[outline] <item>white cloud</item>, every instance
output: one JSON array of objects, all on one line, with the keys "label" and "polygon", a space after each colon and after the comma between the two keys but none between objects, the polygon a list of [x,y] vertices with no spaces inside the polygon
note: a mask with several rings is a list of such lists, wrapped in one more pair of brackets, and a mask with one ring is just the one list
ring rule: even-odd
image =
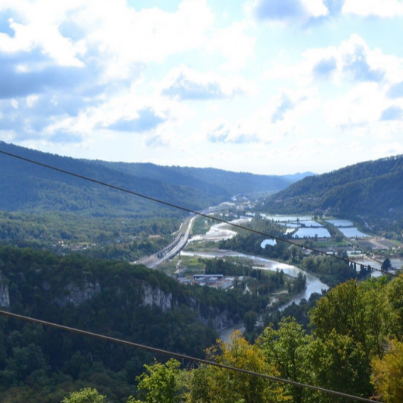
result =
[{"label": "white cloud", "polygon": [[220,119],[203,123],[201,130],[201,136],[211,143],[265,143],[278,142],[280,139],[289,134],[299,134],[305,130],[304,126],[301,122],[302,118],[319,107],[319,101],[316,89],[308,89],[293,91],[284,88],[277,96],[273,97],[266,106],[256,111],[252,116],[230,122]]},{"label": "white cloud", "polygon": [[280,64],[268,71],[264,77],[271,79],[293,79],[298,85],[305,86],[309,85],[316,80],[330,80],[337,84],[346,80],[350,82],[370,82],[395,81],[401,78],[403,71],[403,60],[393,55],[386,55],[379,49],[370,49],[366,43],[360,36],[353,34],[348,40],[341,42],[340,47],[333,47],[310,49],[303,54],[303,60],[297,64],[285,66]]},{"label": "white cloud", "polygon": [[22,24],[10,20],[10,28],[15,31],[15,36],[11,37],[6,34],[0,34],[0,51],[7,52],[31,51],[36,48],[48,55],[60,65],[69,66],[83,66],[80,56],[88,55],[93,58],[95,54],[105,64],[108,77],[126,77],[130,75],[130,70],[133,63],[146,63],[152,61],[160,62],[170,55],[199,47],[205,43],[207,31],[213,26],[214,18],[205,0],[183,0],[176,12],[170,13],[154,8],[137,11],[127,6],[126,1],[122,0],[109,1],[105,0],[60,0],[56,2],[51,0],[40,0],[33,2],[21,0],[15,3],[7,2],[2,8],[12,8],[23,20]]},{"label": "white cloud", "polygon": [[247,3],[247,11],[251,14],[258,20],[263,21],[272,21],[284,23],[299,23],[304,24],[308,22],[309,20],[327,16],[329,14],[329,10],[322,0],[256,0]]},{"label": "white cloud", "polygon": [[345,0],[342,10],[342,14],[353,14],[365,17],[374,16],[386,18],[394,17],[403,15],[403,5],[401,1],[397,0],[364,0],[366,1],[358,0]]},{"label": "white cloud", "polygon": [[238,95],[251,95],[257,92],[256,84],[247,81],[239,76],[224,76],[214,73],[201,73],[191,69],[184,65],[182,65],[177,68],[174,68],[162,82],[161,86],[162,88],[161,92],[163,95],[181,100],[198,100],[219,99],[232,98]]},{"label": "white cloud", "polygon": [[230,26],[216,31],[207,45],[207,50],[216,54],[224,56],[227,61],[221,66],[225,70],[237,70],[245,67],[248,61],[251,61],[254,57],[254,49],[256,38],[244,34],[248,27],[247,22],[235,22]]},{"label": "white cloud", "polygon": [[355,129],[359,129],[356,133],[364,134],[370,127],[372,131],[385,131],[386,133],[396,131],[398,127],[403,128],[403,99],[390,99],[384,89],[375,83],[360,83],[345,94],[333,100],[329,100],[324,104],[323,111],[325,119],[331,126],[343,128]]}]

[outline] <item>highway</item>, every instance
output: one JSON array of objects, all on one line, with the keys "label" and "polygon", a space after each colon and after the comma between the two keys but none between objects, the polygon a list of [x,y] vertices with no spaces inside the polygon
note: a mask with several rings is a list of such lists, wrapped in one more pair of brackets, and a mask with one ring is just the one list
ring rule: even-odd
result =
[{"label": "highway", "polygon": [[[141,264],[151,269],[156,267],[166,260],[169,259],[179,253],[181,249],[185,247],[189,237],[191,229],[197,216],[193,216],[186,219],[174,241],[165,248],[150,256],[144,257],[132,264]],[[186,230],[183,229],[186,228]]]}]

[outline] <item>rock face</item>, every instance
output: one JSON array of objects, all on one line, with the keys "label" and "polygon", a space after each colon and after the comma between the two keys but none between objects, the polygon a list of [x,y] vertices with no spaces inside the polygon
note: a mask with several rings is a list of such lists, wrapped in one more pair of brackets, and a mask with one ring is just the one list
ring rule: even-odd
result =
[{"label": "rock face", "polygon": [[75,306],[79,306],[80,305],[87,300],[91,299],[97,294],[101,292],[101,288],[98,282],[93,283],[87,282],[82,286],[74,284],[69,284],[65,287],[66,295],[56,298],[56,302],[59,306],[63,306],[70,302]]},{"label": "rock face", "polygon": [[172,295],[170,292],[169,294],[165,293],[158,288],[153,288],[147,284],[143,284],[142,289],[144,294],[143,301],[143,305],[148,306],[160,306],[164,313],[165,313],[172,308]]},{"label": "rock face", "polygon": [[219,313],[217,312],[212,313],[208,318],[205,317],[200,315],[199,320],[205,325],[206,325],[210,322],[217,331],[220,332],[230,327],[234,326],[235,322],[234,321],[230,316],[230,313],[226,310]]},{"label": "rock face", "polygon": [[8,286],[5,283],[0,273],[0,307],[8,309],[10,308],[10,303]]}]

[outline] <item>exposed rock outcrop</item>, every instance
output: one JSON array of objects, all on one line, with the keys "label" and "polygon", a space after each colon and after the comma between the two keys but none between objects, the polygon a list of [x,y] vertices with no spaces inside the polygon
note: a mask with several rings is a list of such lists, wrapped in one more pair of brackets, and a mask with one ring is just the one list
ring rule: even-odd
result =
[{"label": "exposed rock outcrop", "polygon": [[232,317],[231,319],[231,313],[226,310],[219,312],[211,308],[211,313],[208,315],[208,319],[204,316],[200,315],[199,320],[205,325],[206,325],[210,322],[214,328],[215,329],[219,332],[233,326],[236,322],[235,323]]},{"label": "exposed rock outcrop", "polygon": [[81,286],[74,284],[68,284],[65,288],[66,295],[56,298],[55,301],[59,306],[63,306],[70,302],[75,306],[79,306],[87,300],[91,299],[97,294],[101,292],[101,288],[100,284],[96,281],[95,283],[86,282]]},{"label": "exposed rock outcrop", "polygon": [[160,306],[164,313],[165,313],[172,308],[172,293],[166,294],[162,290],[158,288],[154,288],[147,284],[143,284],[142,289],[144,294],[143,301],[143,305],[148,306]]},{"label": "exposed rock outcrop", "polygon": [[10,308],[10,304],[9,293],[8,287],[3,278],[1,274],[0,275],[0,307],[8,309]]}]

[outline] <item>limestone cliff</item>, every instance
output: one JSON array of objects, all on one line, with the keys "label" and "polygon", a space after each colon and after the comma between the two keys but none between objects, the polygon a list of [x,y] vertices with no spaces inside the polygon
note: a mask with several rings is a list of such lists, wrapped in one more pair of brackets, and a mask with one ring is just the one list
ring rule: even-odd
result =
[{"label": "limestone cliff", "polygon": [[9,293],[8,287],[3,278],[1,274],[0,275],[0,307],[8,309],[10,308],[10,304]]},{"label": "limestone cliff", "polygon": [[82,285],[72,284],[68,284],[65,288],[65,295],[62,296],[55,299],[55,301],[59,306],[63,306],[70,302],[75,306],[79,306],[80,305],[87,300],[91,299],[97,294],[101,292],[101,288],[99,282],[94,282],[96,283],[86,282]]},{"label": "limestone cliff", "polygon": [[163,311],[165,313],[172,308],[172,293],[164,293],[161,289],[152,287],[148,284],[143,284],[142,288],[143,296],[143,305],[148,306],[156,306],[160,307]]}]

